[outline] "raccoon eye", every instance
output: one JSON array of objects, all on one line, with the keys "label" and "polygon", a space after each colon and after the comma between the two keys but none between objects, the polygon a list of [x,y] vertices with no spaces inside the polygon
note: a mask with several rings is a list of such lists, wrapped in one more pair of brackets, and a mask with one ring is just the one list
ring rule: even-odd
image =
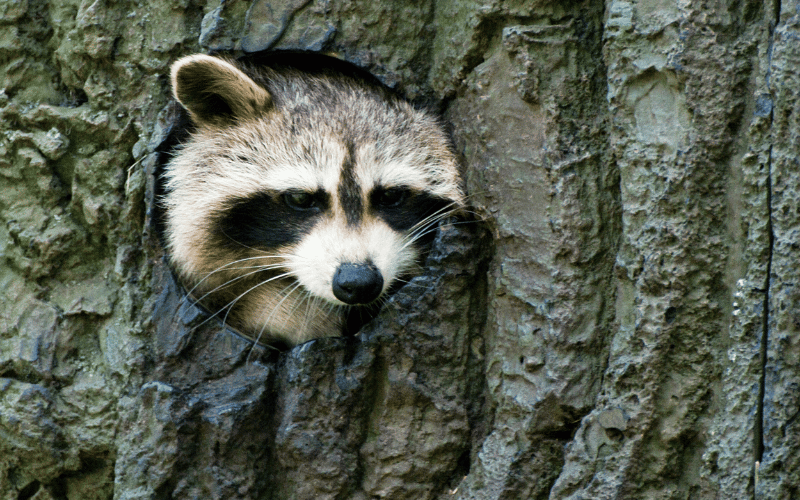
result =
[{"label": "raccoon eye", "polygon": [[313,194],[305,192],[289,192],[283,194],[284,203],[290,207],[297,210],[307,210],[317,208],[316,200]]},{"label": "raccoon eye", "polygon": [[372,198],[373,205],[383,208],[389,208],[398,206],[411,196],[411,192],[409,189],[401,187],[393,187],[395,188],[379,189],[374,192]]}]

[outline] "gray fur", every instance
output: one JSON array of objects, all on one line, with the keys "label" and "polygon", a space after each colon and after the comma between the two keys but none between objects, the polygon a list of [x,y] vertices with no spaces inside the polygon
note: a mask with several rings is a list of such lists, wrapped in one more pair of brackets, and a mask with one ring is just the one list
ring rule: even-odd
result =
[{"label": "gray fur", "polygon": [[[411,237],[391,228],[370,205],[369,193],[380,187],[402,186],[411,192],[451,202],[447,213],[462,207],[463,199],[456,159],[437,120],[378,87],[348,78],[242,66],[232,61],[196,54],[177,61],[171,70],[174,95],[188,110],[197,129],[167,166],[166,231],[170,260],[193,296],[246,335],[258,341],[282,340],[292,345],[318,337],[340,335],[346,306],[330,291],[335,270],[343,263],[374,266],[385,280],[381,297],[397,278],[415,273],[419,252]],[[238,200],[261,199],[275,204],[284,203],[286,193],[326,193],[331,205],[293,228],[276,227],[283,231],[293,230],[297,241],[275,248],[259,248],[225,240],[226,231],[217,224]]]}]

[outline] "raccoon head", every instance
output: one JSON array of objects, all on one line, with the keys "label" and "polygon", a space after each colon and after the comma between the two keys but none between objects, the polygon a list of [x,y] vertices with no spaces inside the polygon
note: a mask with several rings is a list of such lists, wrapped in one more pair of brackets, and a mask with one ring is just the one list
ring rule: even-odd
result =
[{"label": "raccoon head", "polygon": [[393,285],[418,273],[422,237],[433,231],[440,219],[462,208],[463,198],[456,159],[448,139],[435,118],[416,109],[380,85],[332,71],[303,72],[288,66],[250,66],[206,55],[192,55],[175,62],[171,71],[174,96],[187,109],[195,129],[166,166],[166,238],[171,262],[195,298],[245,334],[259,341],[279,340],[291,345],[318,337],[340,335],[348,308],[380,303]]}]

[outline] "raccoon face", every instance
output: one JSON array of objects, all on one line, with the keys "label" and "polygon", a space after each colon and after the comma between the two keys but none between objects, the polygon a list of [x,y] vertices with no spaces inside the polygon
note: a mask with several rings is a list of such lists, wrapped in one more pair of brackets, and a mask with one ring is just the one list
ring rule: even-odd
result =
[{"label": "raccoon face", "polygon": [[183,58],[172,66],[173,94],[189,113],[196,130],[166,166],[166,235],[170,260],[195,298],[256,341],[280,340],[291,345],[318,337],[340,335],[348,308],[380,303],[393,284],[417,274],[422,238],[433,231],[439,220],[462,208],[463,199],[456,160],[437,121],[377,85],[342,74],[325,71],[309,73],[286,67],[248,67],[203,54]]}]

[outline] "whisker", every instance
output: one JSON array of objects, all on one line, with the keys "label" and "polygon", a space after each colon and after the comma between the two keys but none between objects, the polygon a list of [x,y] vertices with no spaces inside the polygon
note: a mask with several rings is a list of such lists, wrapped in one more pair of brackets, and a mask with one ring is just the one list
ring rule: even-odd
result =
[{"label": "whisker", "polygon": [[411,229],[411,234],[418,228],[426,225],[430,223],[456,211],[457,208],[455,203],[451,203],[446,205],[438,210],[430,214],[415,224]]},{"label": "whisker", "polygon": [[219,272],[230,269],[237,269],[235,268],[230,268],[230,266],[243,262],[257,259],[268,258],[283,258],[280,256],[255,256],[257,257],[252,257],[235,260],[225,264],[208,273],[190,290],[187,292],[190,294],[199,286],[213,275]]},{"label": "whisker", "polygon": [[[417,228],[416,232],[407,234],[403,241],[403,245],[401,246],[401,250],[416,242],[421,238],[437,230],[439,227],[437,223],[451,214],[444,214],[436,220],[430,222],[424,227]],[[447,226],[454,226],[468,224],[474,224],[476,221],[455,221],[447,223]]]},{"label": "whisker", "polygon": [[[296,309],[305,303],[306,304],[301,331],[305,332],[309,325],[309,319],[311,310],[316,308],[317,303],[319,299],[315,296],[306,290],[305,289],[301,299],[298,303]],[[293,314],[293,311],[290,313]]]},{"label": "whisker", "polygon": [[[263,325],[255,339],[253,339],[254,343],[260,345],[260,341],[266,330],[272,317],[285,300],[301,286],[300,282],[296,282],[288,285],[278,292],[278,294],[284,294],[285,290],[291,287],[291,289],[284,296],[279,303],[272,308],[268,317],[263,321]],[[254,349],[254,348],[251,348],[245,361],[247,364]],[[266,312],[265,310],[262,315]]]},{"label": "whisker", "polygon": [[[224,327],[225,323],[226,325],[227,318],[236,302],[238,302],[240,299],[253,290],[270,282],[283,277],[289,276],[291,275],[290,271],[282,274],[268,279],[258,283],[247,290],[238,296],[232,301],[223,307],[228,309],[222,322]],[[285,297],[281,302],[285,300]]]},{"label": "whisker", "polygon": [[405,249],[409,246],[414,244],[420,239],[425,236],[434,232],[438,229],[437,221],[432,222],[428,225],[422,228],[420,228],[414,233],[408,234],[402,241],[402,245],[400,248],[401,251]]},{"label": "whisker", "polygon": [[403,280],[395,277],[395,281],[399,281],[397,282],[403,283],[402,287],[408,287],[427,288],[427,286],[423,285],[413,282],[413,280]]},{"label": "whisker", "polygon": [[223,311],[227,311],[222,322],[224,328],[228,315],[235,304],[239,300],[248,293],[257,288],[274,280],[286,277],[291,275],[290,271],[282,274],[270,278],[270,279],[260,282],[247,290],[220,308],[198,325],[198,328],[217,316]]},{"label": "whisker", "polygon": [[[301,256],[293,254],[281,255],[271,255],[265,254],[256,256],[244,258],[232,261],[225,264],[208,273],[193,286],[188,292],[191,295],[198,286],[215,274],[227,270],[235,270],[254,269],[258,267],[264,270],[283,268],[287,257],[291,257],[302,260],[307,260]],[[237,264],[258,259],[281,259],[282,263],[270,264],[259,266],[229,267]]]},{"label": "whisker", "polygon": [[[195,299],[196,302],[201,302],[210,295],[223,288],[236,282],[248,277],[266,270],[277,269],[281,267],[276,265],[274,266],[266,266],[233,278],[219,285],[213,289],[207,292],[200,297]],[[184,299],[188,298],[197,286],[195,286]]]},{"label": "whisker", "polygon": [[[288,285],[278,292],[279,295],[283,295],[283,297],[271,310],[269,315],[264,322],[264,326],[262,327],[261,332],[263,333],[277,310],[278,310],[285,300],[289,298],[301,285],[299,282],[295,282]],[[288,316],[292,316],[291,315],[294,309],[290,309]],[[286,290],[290,288],[291,288],[287,293]]]},{"label": "whisker", "polygon": [[418,233],[425,230],[440,220],[452,214],[457,211],[453,202],[426,217],[414,225],[406,235],[404,239],[411,239],[415,240],[419,238]]}]

